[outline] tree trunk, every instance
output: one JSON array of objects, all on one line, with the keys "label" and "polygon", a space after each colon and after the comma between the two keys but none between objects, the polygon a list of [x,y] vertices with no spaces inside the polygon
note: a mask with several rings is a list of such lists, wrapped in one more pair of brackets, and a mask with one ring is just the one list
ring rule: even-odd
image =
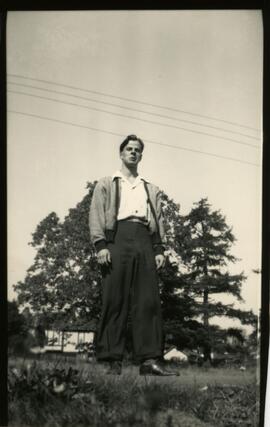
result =
[{"label": "tree trunk", "polygon": [[61,351],[63,354],[64,350],[64,343],[65,335],[64,337],[65,333],[64,331],[61,331]]},{"label": "tree trunk", "polygon": [[203,293],[203,304],[204,306],[203,323],[207,333],[207,342],[205,342],[203,349],[204,356],[204,360],[205,362],[209,360],[211,364],[211,349],[210,340],[209,321],[209,314],[208,310],[209,294],[208,289],[205,289]]},{"label": "tree trunk", "polygon": [[209,321],[208,304],[208,290],[204,290],[203,295],[203,303],[204,307],[203,322],[205,327],[208,328],[209,326]]}]

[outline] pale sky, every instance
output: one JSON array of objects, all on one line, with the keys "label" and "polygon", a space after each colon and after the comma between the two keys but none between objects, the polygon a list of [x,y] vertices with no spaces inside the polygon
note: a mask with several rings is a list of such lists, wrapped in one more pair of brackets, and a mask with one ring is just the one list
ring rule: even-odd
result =
[{"label": "pale sky", "polygon": [[[161,188],[180,205],[182,214],[188,213],[193,203],[206,196],[214,209],[220,209],[238,239],[231,252],[242,260],[229,268],[232,273],[244,271],[248,278],[241,292],[246,302],[236,307],[258,311],[260,300],[260,275],[255,275],[251,270],[261,266],[261,136],[262,106],[262,20],[260,11],[228,11],[145,11],[51,12],[9,12],[7,27],[7,58],[8,90],[25,94],[8,93],[8,126],[8,287],[9,300],[15,297],[12,285],[23,279],[35,253],[28,243],[38,223],[53,210],[62,218],[86,195],[86,183],[111,174],[120,166],[118,148],[125,135],[135,133],[145,141],[145,149],[140,172]],[[89,107],[85,108],[36,97],[40,96]],[[186,150],[195,150],[238,160],[239,162]],[[71,123],[76,126],[17,113],[24,113]]]}]

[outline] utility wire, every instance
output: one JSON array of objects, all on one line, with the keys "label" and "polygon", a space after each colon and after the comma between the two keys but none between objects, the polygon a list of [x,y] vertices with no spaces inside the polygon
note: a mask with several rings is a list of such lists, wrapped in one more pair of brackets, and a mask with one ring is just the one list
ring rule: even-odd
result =
[{"label": "utility wire", "polygon": [[42,99],[59,103],[78,107],[86,109],[104,113],[120,117],[122,117],[143,122],[175,129],[182,130],[193,133],[212,137],[228,141],[233,142],[237,144],[248,146],[257,149],[261,148],[257,145],[251,144],[246,142],[242,142],[231,138],[220,136],[196,130],[189,129],[174,125],[171,125],[150,120],[126,115],[123,114],[100,109],[94,107],[86,106],[61,100],[28,93],[9,90],[7,91],[10,93],[18,94],[35,98]]},{"label": "utility wire", "polygon": [[203,124],[201,123],[165,115],[148,111],[146,111],[130,107],[99,100],[94,99],[73,94],[65,92],[52,89],[44,88],[38,86],[28,85],[20,83],[12,82],[7,82],[10,84],[21,87],[40,90],[41,91],[58,94],[75,98],[89,101],[101,104],[115,107],[120,108],[126,110],[147,114],[158,117],[173,120],[180,122],[189,123],[198,126],[212,129],[220,131],[234,134],[246,137],[252,139],[260,141],[260,138],[236,131],[231,130],[210,125]]},{"label": "utility wire", "polygon": [[30,80],[51,84],[68,88],[73,89],[104,96],[108,97],[122,100],[139,104],[167,110],[190,115],[207,119],[221,122],[236,126],[237,126],[256,131],[260,131],[261,130],[256,128],[234,122],[221,119],[209,116],[196,113],[192,113],[187,111],[174,108],[146,102],[135,100],[130,98],[122,97],[88,89],[78,87],[74,86],[41,79],[34,78],[16,74],[9,73],[8,76],[15,77],[23,79]]},{"label": "utility wire", "polygon": [[[32,117],[53,122],[58,123],[69,125],[75,127],[86,129],[90,129],[91,130],[108,134],[125,138],[126,134],[121,134],[114,132],[88,126],[84,125],[81,125],[67,121],[57,119],[53,119],[48,117],[42,116],[35,114],[12,110],[8,110],[8,112],[20,115]],[[253,163],[234,158],[229,157],[215,154],[198,150],[191,149],[183,147],[170,144],[163,143],[151,140],[144,139],[145,142],[166,147],[174,148],[175,149],[197,153],[209,156],[216,158],[228,160],[233,161],[244,164],[252,165],[253,166],[258,167],[261,165]]]}]

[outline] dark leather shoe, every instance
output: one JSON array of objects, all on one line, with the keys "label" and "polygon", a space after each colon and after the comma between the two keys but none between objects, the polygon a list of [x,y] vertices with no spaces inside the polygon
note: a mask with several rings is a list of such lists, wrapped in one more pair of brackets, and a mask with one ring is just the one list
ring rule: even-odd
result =
[{"label": "dark leather shoe", "polygon": [[111,363],[110,361],[110,366],[106,374],[111,375],[121,375],[122,371],[122,362],[120,361],[112,361]]},{"label": "dark leather shoe", "polygon": [[164,376],[172,376],[179,375],[177,372],[169,371],[162,367],[161,364],[156,361],[141,364],[139,373],[141,374],[139,375],[145,375]]}]

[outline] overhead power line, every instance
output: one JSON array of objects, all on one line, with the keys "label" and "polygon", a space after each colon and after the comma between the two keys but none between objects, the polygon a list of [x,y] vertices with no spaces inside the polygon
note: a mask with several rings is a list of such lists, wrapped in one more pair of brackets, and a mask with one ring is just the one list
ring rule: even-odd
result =
[{"label": "overhead power line", "polygon": [[39,99],[42,99],[59,103],[78,107],[90,110],[104,113],[112,115],[119,117],[122,117],[143,122],[166,127],[185,131],[201,135],[208,136],[219,139],[224,140],[238,144],[248,146],[257,149],[261,148],[259,146],[245,142],[222,136],[211,134],[197,130],[189,129],[174,125],[157,122],[150,120],[122,114],[89,106],[82,105],[74,103],[53,98],[46,97],[38,95],[21,92],[10,90],[7,91],[10,93],[12,93],[31,97]]},{"label": "overhead power line", "polygon": [[81,88],[76,86],[64,84],[47,80],[30,77],[17,74],[9,73],[8,76],[29,80],[37,81],[39,82],[51,84],[68,88],[96,94],[112,98],[149,106],[157,108],[165,109],[167,110],[190,115],[220,122],[248,129],[255,131],[260,131],[260,129],[230,121],[210,116],[197,113],[194,113],[183,110],[161,105],[157,104],[153,104],[148,102],[140,101],[126,97],[122,97],[114,95],[99,91],[91,90],[92,89]]},{"label": "overhead power line", "polygon": [[[102,129],[88,126],[84,125],[81,125],[67,121],[65,121],[48,117],[42,116],[35,114],[12,110],[8,110],[8,112],[19,115],[32,117],[44,120],[76,127],[104,133],[116,136],[122,137],[126,137],[126,134],[122,134]],[[257,167],[261,165],[254,163],[245,161],[238,159],[225,156],[219,155],[212,153],[183,147],[176,145],[168,144],[147,139],[144,138],[144,141],[148,143],[157,145],[176,149],[195,153],[213,157],[216,158],[228,160]]]},{"label": "overhead power line", "polygon": [[137,112],[171,120],[175,120],[175,121],[187,123],[198,126],[212,129],[228,133],[239,135],[248,138],[260,141],[260,138],[236,131],[231,130],[201,123],[190,120],[187,120],[152,112],[138,109],[126,106],[108,102],[69,93],[63,91],[59,91],[54,89],[43,88],[38,86],[28,85],[21,83],[11,82],[7,82],[10,84],[21,87],[39,90],[45,92],[53,93],[71,97],[101,104],[115,107],[126,110]]}]

